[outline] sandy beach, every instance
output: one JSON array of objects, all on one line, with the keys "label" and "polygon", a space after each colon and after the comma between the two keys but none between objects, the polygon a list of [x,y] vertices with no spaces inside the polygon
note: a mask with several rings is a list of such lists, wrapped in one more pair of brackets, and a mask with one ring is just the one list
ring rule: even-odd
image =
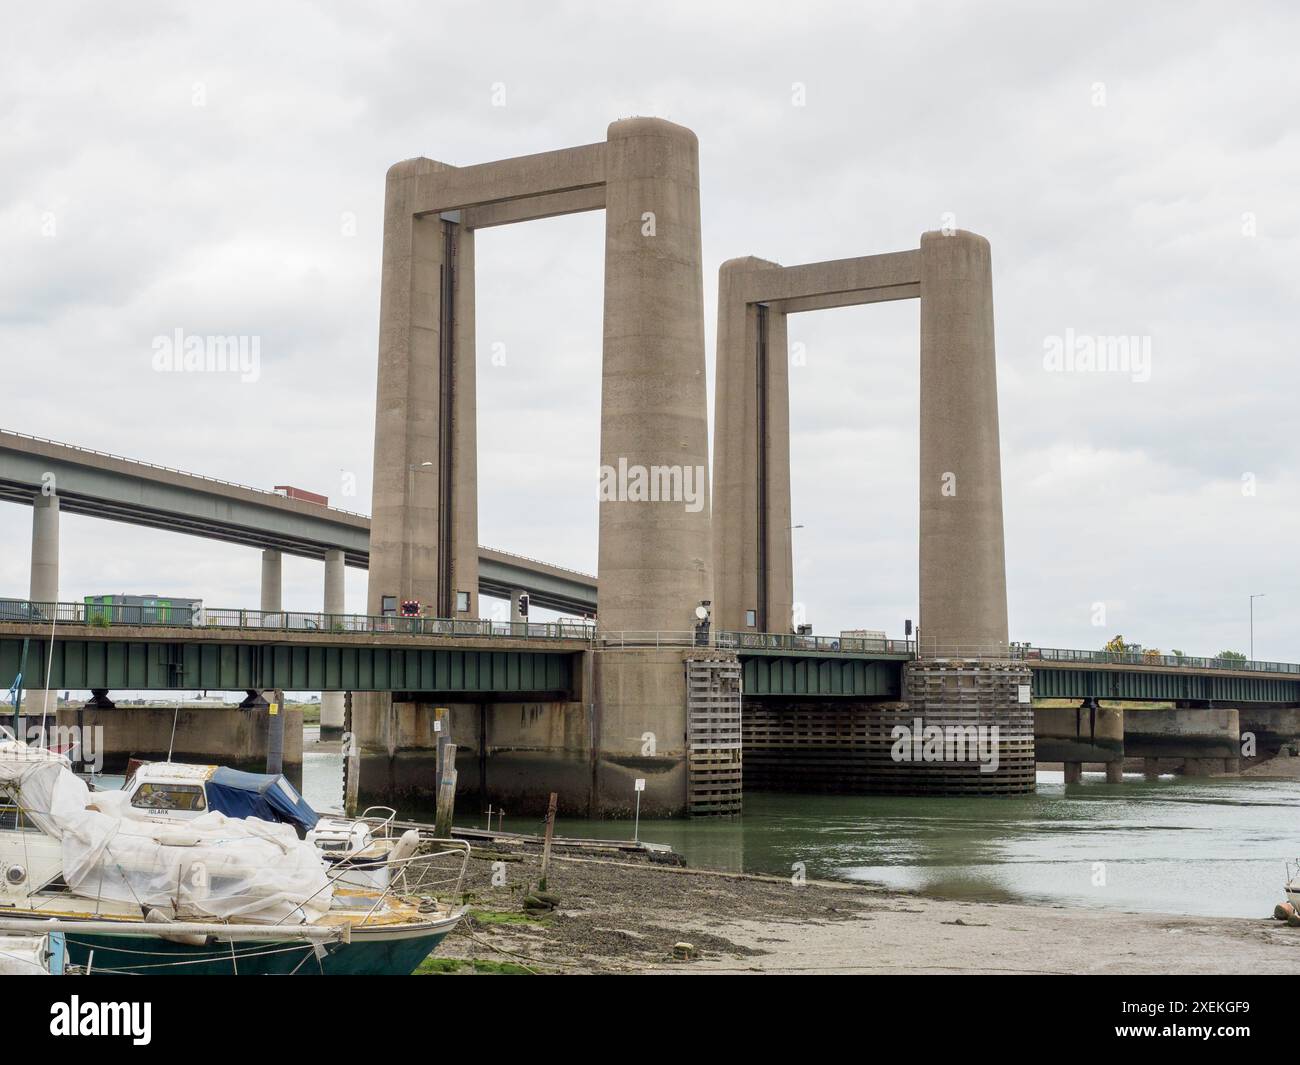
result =
[{"label": "sandy beach", "polygon": [[[537,881],[540,863],[536,855],[478,853],[470,864],[467,886],[471,914],[438,951],[439,967],[460,973],[511,965],[539,973],[1036,973],[1191,974],[1300,972],[1300,930],[1269,919],[1183,917],[1011,903],[949,901],[836,882],[810,881],[797,887],[788,880],[584,858],[552,858],[547,890],[560,898],[555,911],[537,917],[524,912],[523,896]],[[675,960],[672,949],[679,941],[694,945],[696,958]]]}]

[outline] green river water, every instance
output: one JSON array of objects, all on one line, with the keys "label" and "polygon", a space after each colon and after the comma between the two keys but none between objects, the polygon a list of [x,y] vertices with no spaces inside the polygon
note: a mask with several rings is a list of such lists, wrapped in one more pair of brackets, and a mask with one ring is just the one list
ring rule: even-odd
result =
[{"label": "green river water", "polygon": [[[640,839],[672,845],[692,866],[786,875],[802,862],[807,876],[851,879],[951,898],[1016,901],[1196,915],[1263,917],[1281,900],[1287,862],[1300,855],[1295,810],[1300,801],[1300,780],[1165,777],[1151,782],[1132,774],[1121,784],[1106,784],[1102,775],[1086,775],[1082,785],[1065,786],[1060,772],[1039,772],[1036,795],[992,798],[920,798],[746,793],[744,816],[733,820],[641,821]],[[307,752],[304,765],[304,793],[313,806],[336,807],[340,804],[340,756]],[[631,839],[632,822],[558,819],[557,834]],[[539,829],[536,818],[513,818],[506,814],[505,829],[533,832]],[[458,810],[457,824],[486,826],[486,820]]]}]

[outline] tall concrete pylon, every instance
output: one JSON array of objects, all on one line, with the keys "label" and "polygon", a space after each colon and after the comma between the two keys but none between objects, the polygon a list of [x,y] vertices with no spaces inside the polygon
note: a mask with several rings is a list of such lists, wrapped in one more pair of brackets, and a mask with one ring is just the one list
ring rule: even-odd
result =
[{"label": "tall concrete pylon", "polygon": [[[599,526],[598,625],[603,634],[617,634],[617,652],[591,652],[581,699],[592,764],[586,774],[593,813],[630,811],[635,780],[646,779],[642,812],[681,812],[688,792],[686,649],[662,648],[658,633],[690,634],[698,606],[713,599],[712,584],[698,144],[692,131],[656,118],[630,118],[611,123],[603,142],[462,168],[420,157],[390,167],[386,189],[368,609],[374,615],[412,598],[438,617],[477,618],[477,503],[474,359],[473,236],[476,229],[589,210],[606,210]],[[354,732],[362,748],[361,794],[375,795],[367,776],[395,792],[425,786],[418,756],[399,768],[394,755],[432,693],[408,693],[413,705],[399,714],[386,696],[354,698]]]},{"label": "tall concrete pylon", "polygon": [[609,127],[606,154],[605,291],[600,450],[603,482],[632,489],[632,478],[643,472],[647,484],[661,499],[603,497],[600,504],[598,614],[600,628],[608,632],[690,631],[700,601],[712,600],[707,424],[698,155],[698,144],[693,132],[662,120],[638,118],[615,122]]},{"label": "tall concrete pylon", "polygon": [[630,118],[610,124],[605,142],[461,168],[421,158],[395,164],[387,173],[368,610],[377,614],[388,600],[417,599],[439,617],[477,617],[477,496],[474,359],[474,230],[598,208],[606,210],[604,339],[601,434],[601,471],[643,470],[678,491],[689,489],[699,506],[614,497],[600,507],[599,622],[605,630],[688,630],[698,603],[711,598],[710,526],[707,481],[707,432],[697,140],[689,130],[656,118]]},{"label": "tall concrete pylon", "polygon": [[716,486],[714,557],[717,624],[724,629],[789,632],[793,582],[790,554],[790,494],[787,314],[828,308],[911,298],[920,298],[920,530],[919,619],[923,655],[962,649],[985,654],[1006,650],[1008,637],[990,253],[987,240],[970,232],[924,233],[917,250],[786,267],[754,257],[730,260],[720,268],[714,479]]},{"label": "tall concrete pylon", "polygon": [[788,541],[790,487],[786,315],[797,312],[900,299],[920,298],[920,535],[918,659],[905,667],[902,709],[885,704],[858,708],[869,732],[883,736],[921,721],[942,731],[988,727],[998,754],[994,769],[966,757],[930,762],[894,761],[894,752],[866,752],[866,789],[910,793],[1014,793],[1034,790],[1034,737],[1029,670],[1009,656],[990,252],[986,239],[963,231],[924,233],[917,250],[787,267],[755,258],[731,260],[720,269],[715,448],[715,615],[720,628],[789,632],[789,620],[778,612],[794,598]]},{"label": "tall concrete pylon", "polygon": [[969,232],[925,232],[920,247],[920,487],[919,619],[921,656],[1004,651],[1009,643],[990,246],[986,239]]},{"label": "tall concrete pylon", "polygon": [[747,279],[752,272],[781,271],[779,264],[753,257],[725,261],[719,269],[719,285],[714,439],[714,572],[717,626],[729,631],[790,632],[793,626],[793,577],[789,418],[789,368],[786,313],[747,297]]}]

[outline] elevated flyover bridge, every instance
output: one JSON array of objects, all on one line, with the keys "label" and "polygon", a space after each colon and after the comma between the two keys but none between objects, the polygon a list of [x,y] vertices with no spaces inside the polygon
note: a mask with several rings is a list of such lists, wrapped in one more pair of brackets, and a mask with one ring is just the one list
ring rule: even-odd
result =
[{"label": "elevated flyover bridge", "polygon": [[[31,591],[34,598],[57,598],[57,520],[41,520],[48,509],[192,535],[264,550],[274,557],[264,558],[263,585],[265,590],[273,577],[274,595],[278,597],[280,553],[326,561],[327,573],[333,561],[340,583],[343,565],[366,569],[369,565],[371,520],[368,516],[219,479],[0,429],[0,500],[35,506],[34,542],[44,547],[44,565],[52,566],[53,587]],[[481,594],[510,599],[520,591],[529,593],[531,604],[565,614],[594,615],[596,608],[596,577],[488,547],[479,547],[478,588]],[[265,602],[263,607],[278,607],[278,602]]]}]

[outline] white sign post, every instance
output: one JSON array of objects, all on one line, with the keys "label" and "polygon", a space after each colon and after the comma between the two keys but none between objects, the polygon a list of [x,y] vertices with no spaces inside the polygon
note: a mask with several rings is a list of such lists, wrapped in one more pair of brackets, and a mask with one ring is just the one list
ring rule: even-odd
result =
[{"label": "white sign post", "polygon": [[644,778],[636,778],[634,782],[634,788],[636,795],[636,813],[634,825],[634,842],[639,842],[639,810],[641,793],[645,790],[645,784],[646,782]]}]

